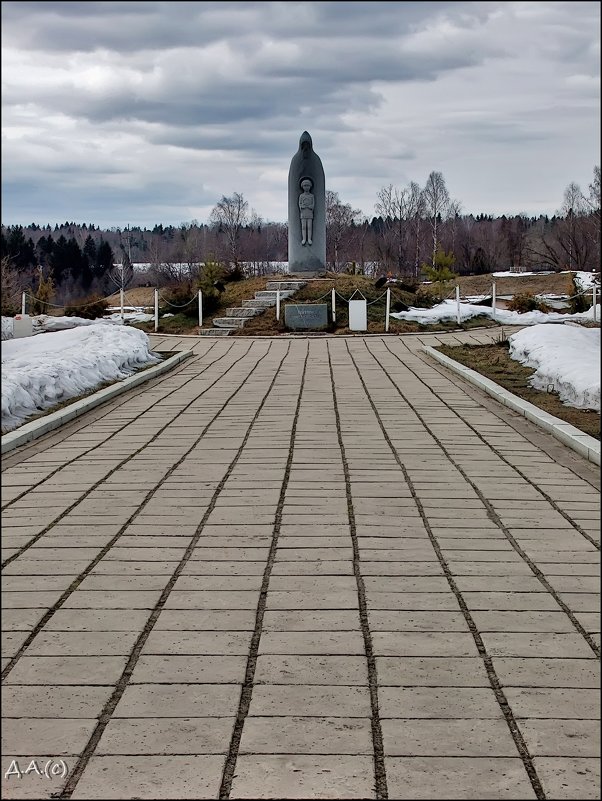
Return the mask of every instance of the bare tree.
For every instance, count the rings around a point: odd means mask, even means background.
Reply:
[[[448,215],[451,238],[451,251],[455,252],[456,237],[458,221],[459,222],[462,206],[459,200],[454,199],[449,201],[448,211]]]
[[[238,265],[240,257],[240,234],[242,229],[248,222],[248,204],[241,193],[236,192],[230,197],[223,196],[213,209],[210,216],[210,221],[215,225],[225,238],[226,242],[228,259],[233,265]]]
[[[586,213],[586,204],[584,196],[579,185],[572,181],[565,190],[564,194],[563,203],[560,211],[561,215],[565,218],[568,229],[568,237],[566,237],[566,249],[568,257],[568,270],[574,270],[575,256],[574,250],[575,244],[575,231],[578,224],[578,219]]]
[[[3,315],[14,315],[20,308],[20,295],[22,291],[22,283],[19,274],[14,265],[12,259],[8,256],[3,256],[1,260],[0,287],[0,298]]]
[[[360,271],[362,275],[366,274],[366,244],[370,228],[368,219],[365,215],[360,214],[355,221],[353,228],[349,231],[348,244],[349,248],[354,255],[354,258],[359,261],[360,267]]]
[[[413,227],[414,219],[419,203],[420,191],[418,185],[412,183],[407,187],[399,188],[391,185],[382,188],[378,194],[378,200],[375,206],[375,212],[383,218],[385,235],[391,240],[387,250],[395,250],[396,265],[399,272],[404,272],[411,262],[408,256],[408,240]]]
[[[439,229],[441,224],[446,218],[449,211],[450,199],[443,175],[440,172],[432,171],[427,180],[424,190],[424,198],[426,209],[431,221],[432,237],[433,246],[432,249],[432,263],[435,264],[435,257],[436,253],[439,248]]]
[[[338,193],[327,189],[326,194],[326,221],[327,243],[332,255],[331,263],[333,269],[336,273],[341,269],[340,258],[341,246],[350,229],[354,226],[355,222],[360,216],[361,212],[352,208],[350,204],[343,204],[340,200]]]
[[[412,181],[409,185],[409,192],[410,196],[409,201],[411,216],[411,222],[413,234],[415,239],[414,252],[414,276],[417,278],[420,272],[421,256],[421,225],[425,212],[425,199],[424,192],[417,183]]]
[[[532,262],[539,263],[558,271],[565,269],[572,270],[586,270],[592,261],[593,242],[591,232],[592,221],[587,202],[578,184],[571,182],[565,190],[562,207],[559,212],[560,218],[554,227],[543,225],[540,230],[540,236],[532,238],[529,247],[529,255]]]
[[[600,267],[600,250],[601,228],[601,174],[600,165],[594,166],[594,177],[592,182],[589,186],[589,196],[585,199],[590,211],[590,215],[592,219],[592,239],[594,250],[594,260],[598,270]]]
[[[175,245],[175,254],[179,264],[185,269],[188,277],[195,277],[198,273],[200,264],[204,258],[204,254],[202,251],[202,236],[197,221],[194,220],[190,223],[181,223],[178,230],[178,235]]]
[[[392,183],[381,188],[377,196],[377,201],[375,205],[375,214],[382,219],[381,234],[381,243],[379,247],[380,256],[385,268],[391,268],[398,254],[397,240],[398,238],[398,229],[396,225],[396,217],[395,212],[396,206],[395,189]]]
[[[122,253],[120,262],[114,265],[112,269],[109,272],[109,276],[119,291],[122,293],[131,282],[134,276],[134,269],[128,253],[123,245],[121,247]]]

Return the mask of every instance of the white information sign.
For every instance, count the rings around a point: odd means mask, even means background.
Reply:
[[[367,302],[364,298],[360,300],[349,300],[349,329],[353,331],[367,331]]]
[[[19,338],[33,335],[33,326],[31,317],[27,314],[19,314],[14,316],[13,329],[13,338]]]

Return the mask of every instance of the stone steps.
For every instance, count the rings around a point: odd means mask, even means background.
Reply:
[[[213,325],[218,328],[227,329],[232,329],[239,328],[243,327],[245,322],[248,318],[226,317],[222,317],[220,318],[214,318]]]
[[[242,301],[244,308],[255,308],[263,310],[272,307],[276,305],[276,298],[272,299],[268,298],[259,299],[255,298],[256,299],[244,300]]]
[[[274,281],[266,283],[266,290],[255,292],[255,298],[242,301],[242,306],[226,308],[224,317],[214,318],[213,323],[214,329],[200,330],[200,335],[209,336],[227,336],[233,330],[243,327],[246,321],[262,313],[268,308],[275,306],[278,292],[281,300],[288,298],[305,285],[304,281]]]
[[[255,299],[272,299],[276,302],[277,290],[266,290],[264,291],[259,291],[255,293]],[[296,290],[280,290],[280,296],[281,300],[285,299],[294,294]]]
[[[304,281],[273,281],[267,283],[266,288],[267,291],[285,290],[289,290],[296,291],[305,286],[306,282]]]
[[[247,307],[231,307],[226,309],[226,317],[249,318],[256,316],[262,313],[265,309],[261,308],[249,306]]]

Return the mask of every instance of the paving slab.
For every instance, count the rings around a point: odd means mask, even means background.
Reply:
[[[478,801],[485,799],[533,799],[537,797],[530,783],[522,761],[518,758],[464,757],[416,757],[387,757],[385,761],[390,797],[398,799],[440,799],[443,791],[447,799]]]
[[[232,798],[265,799],[285,798],[290,799],[368,799],[376,797],[374,791],[373,761],[371,756],[355,756],[339,755],[335,758],[316,755],[242,755],[238,758],[236,775],[232,787]]]
[[[545,792],[550,798],[559,799],[599,799],[601,792],[600,769],[599,755],[595,758],[573,757],[535,757],[534,765],[540,778]]]
[[[505,720],[501,719],[431,719],[409,720],[402,718],[382,720],[384,749],[386,756],[470,756],[513,757],[516,752],[516,747]]]
[[[240,746],[240,753],[297,754],[347,755],[372,754],[373,749],[370,722],[369,718],[292,717],[252,717],[248,718]]]
[[[182,799],[217,798],[223,770],[224,755],[115,756],[94,756],[88,764],[85,773],[71,798],[78,799],[97,799],[104,796],[108,798],[151,798],[156,795],[160,786],[161,797],[167,799]]]
[[[217,717],[204,717],[186,718],[179,718],[135,719],[112,719],[105,729],[98,746],[97,755],[153,755],[162,756],[166,754],[227,754],[234,726],[235,718]]]

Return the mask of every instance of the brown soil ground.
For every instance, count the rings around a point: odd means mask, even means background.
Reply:
[[[496,281],[496,291],[498,295],[525,293],[538,294],[548,293],[570,295],[574,291],[571,275],[567,273],[551,273],[553,274],[516,277],[499,277],[495,278],[491,275],[467,276],[459,276],[446,286],[447,294],[453,291],[455,284],[459,284],[462,295],[490,294],[492,281]],[[253,298],[255,291],[264,289],[267,282],[272,280],[276,281],[291,279],[286,275],[275,275],[249,279],[228,284],[223,297],[229,306],[235,305],[232,301]],[[150,287],[139,287],[126,290],[126,304],[154,307],[154,289]],[[359,276],[338,275],[336,279],[336,285],[339,292],[346,296],[346,289],[373,287],[373,280]],[[321,293],[312,292],[311,295],[324,294],[334,285],[334,281],[326,279],[313,284],[322,288]],[[109,298],[110,305],[119,305],[120,297],[118,292]],[[423,291],[429,291],[429,285],[423,285]],[[302,300],[300,293],[295,296],[295,300]],[[304,300],[310,300],[309,294]]]
[[[461,276],[457,279],[462,295],[490,294],[493,280],[496,284],[496,295],[510,295],[522,293],[537,294],[557,294],[572,295],[574,289],[571,275],[567,273],[553,273],[546,275],[495,277],[491,275],[467,276]],[[455,287],[456,280],[449,283],[451,288]]]
[[[125,304],[131,306],[146,306],[152,309],[154,308],[154,288],[150,287],[139,287],[125,290]],[[108,298],[110,306],[119,306],[120,302],[120,293],[118,292]]]
[[[511,392],[550,414],[561,419],[593,437],[600,440],[600,414],[592,410],[583,410],[570,407],[563,404],[556,393],[547,393],[531,388],[528,383],[530,378],[535,371],[522,365],[510,357],[508,345],[503,343],[481,346],[439,346],[438,351],[478,372]]]
[[[368,301],[368,333],[380,333],[384,331],[385,302],[383,289],[374,289],[374,280],[363,276],[332,275],[324,279],[311,281],[290,300],[297,303],[322,301],[330,306],[330,293],[333,286],[343,298],[348,298],[358,289]],[[525,293],[537,294],[546,293],[570,295],[573,291],[572,275],[551,273],[547,275],[496,277],[496,289],[498,296]],[[268,281],[280,281],[295,278],[287,275],[272,275],[227,283],[217,308],[210,313],[204,312],[203,329],[213,328],[213,318],[225,316],[226,308],[242,306],[243,300],[254,298],[256,291],[265,290]],[[493,277],[489,275],[461,276],[441,287],[436,285],[420,285],[418,296],[428,293],[452,296],[456,282],[460,285],[462,295],[490,294]],[[271,336],[288,333],[283,324],[284,312],[279,323],[275,318],[275,307],[270,307],[262,314],[248,320],[243,328],[233,330],[230,336]],[[481,317],[459,326],[453,322],[428,326],[390,319],[390,333],[427,332],[431,330],[453,330],[494,325],[487,317]],[[177,317],[160,319],[161,333],[196,334],[199,329],[195,322],[197,311],[193,302],[186,316],[171,308]],[[154,289],[147,286],[126,290],[126,304],[146,306],[151,312],[154,307]],[[328,333],[348,334],[347,305],[341,300],[337,305],[336,324],[329,323]],[[418,305],[416,296],[391,283],[392,308],[395,312],[395,302],[400,301],[408,305]],[[111,304],[119,305],[119,292],[110,297]],[[153,325],[136,324],[145,331],[155,330]],[[163,309],[169,308],[161,302]]]

